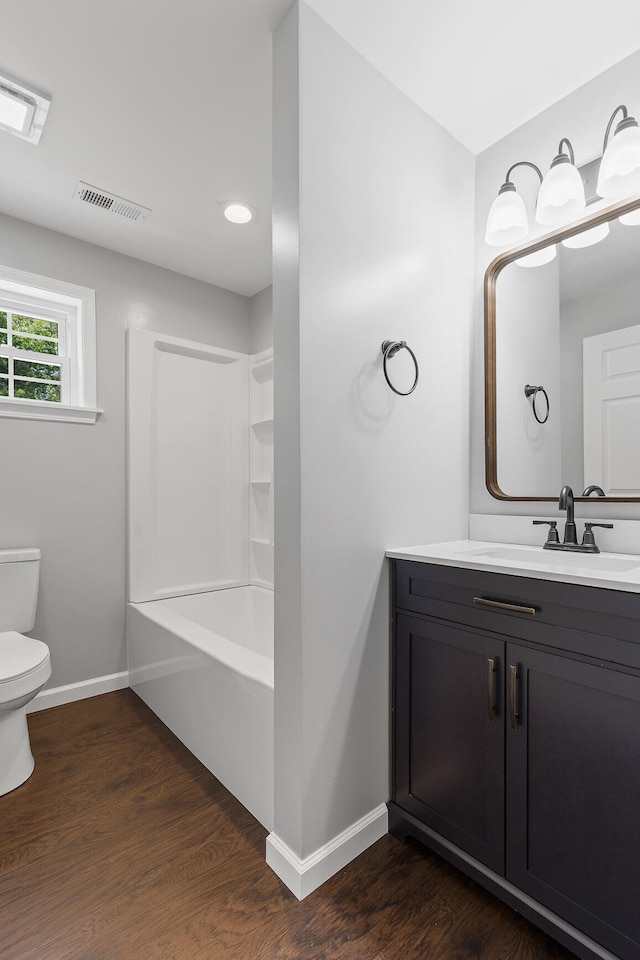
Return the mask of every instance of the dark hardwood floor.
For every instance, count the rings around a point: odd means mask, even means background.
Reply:
[[[265,864],[265,831],[128,689],[31,715],[29,719],[36,769],[30,781],[0,800],[0,960],[314,960],[571,960],[572,955],[436,856],[418,846],[385,837],[300,904]]]

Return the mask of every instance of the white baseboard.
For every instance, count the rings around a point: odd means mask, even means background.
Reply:
[[[56,706],[80,700],[125,688],[129,686],[129,674],[127,670],[122,672],[78,682],[49,689],[43,689],[27,707],[27,713],[36,712]]]
[[[388,832],[388,817],[386,804],[382,804],[305,859],[301,859],[273,832],[267,837],[266,852],[266,862],[291,891],[299,900],[303,899]]]

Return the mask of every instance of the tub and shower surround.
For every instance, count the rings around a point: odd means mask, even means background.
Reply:
[[[245,586],[155,601],[127,605],[130,683],[132,688],[192,752],[269,831],[273,826],[273,591],[257,586]]]
[[[272,372],[267,355],[254,357],[136,329],[128,330],[129,599],[127,617],[130,685],[160,718],[268,830],[273,826],[273,631],[272,546]]]

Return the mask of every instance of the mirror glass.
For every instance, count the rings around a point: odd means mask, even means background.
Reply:
[[[540,241],[500,257],[489,267],[485,280],[485,331],[487,450],[487,487],[499,499],[556,499],[561,486],[568,483],[578,498],[590,486],[599,487],[608,499],[640,500],[640,204],[625,203],[593,214],[580,229],[557,231],[542,247]],[[596,236],[594,230],[606,235],[597,243],[583,245]],[[628,223],[618,220],[621,208],[626,212]]]

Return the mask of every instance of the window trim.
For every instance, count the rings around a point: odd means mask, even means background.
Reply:
[[[74,386],[71,395],[72,403],[0,397],[0,417],[82,423],[95,423],[103,410],[97,407],[95,291],[93,289],[0,265],[0,298],[25,298],[34,308],[39,300],[43,301],[42,306],[51,310],[61,309],[69,314],[65,336],[69,338],[71,348],[68,361]]]

